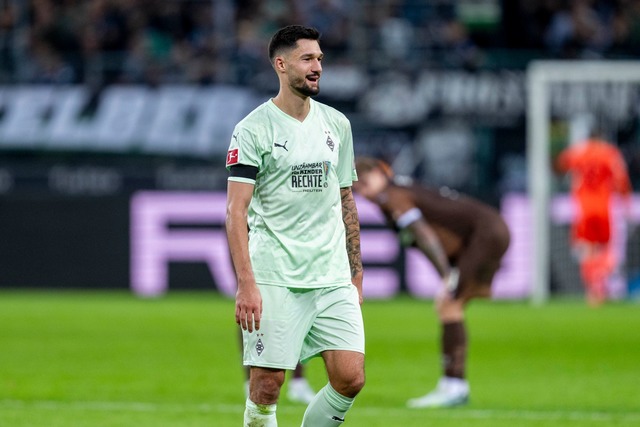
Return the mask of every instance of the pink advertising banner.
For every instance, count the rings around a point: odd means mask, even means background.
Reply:
[[[226,197],[224,192],[205,193],[169,192],[137,192],[132,198],[130,207],[131,223],[130,285],[133,292],[142,296],[157,296],[169,291],[169,262],[201,262],[206,263],[219,292],[230,297],[235,295],[236,285],[227,245],[224,228]],[[419,298],[433,298],[440,286],[440,281],[433,267],[416,249],[401,249],[394,232],[384,226],[384,221],[377,208],[365,200],[356,198],[362,227],[362,255],[365,266],[364,294],[366,298],[389,298],[399,293],[404,287],[409,294]],[[526,299],[531,293],[533,241],[531,210],[528,198],[521,194],[508,194],[502,200],[500,209],[511,231],[511,243],[493,285],[493,297],[497,299]],[[551,219],[556,224],[569,223],[574,213],[570,199],[563,195],[552,200]],[[616,251],[624,250],[624,241],[620,237],[615,241]],[[617,236],[626,236],[623,229]]]

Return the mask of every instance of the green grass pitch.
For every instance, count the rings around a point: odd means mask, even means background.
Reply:
[[[139,299],[125,292],[38,292],[0,291],[0,426],[22,427],[211,426],[241,426],[244,398],[233,301],[212,292],[193,293],[175,292],[156,300]],[[363,307],[367,336],[367,384],[347,417],[345,427],[430,426],[513,427],[548,426],[576,427],[640,426],[640,304],[628,302],[611,303],[599,309],[590,309],[580,300],[555,301],[543,307],[532,307],[526,303],[479,301],[471,304],[467,314],[470,343],[468,374],[472,386],[471,404],[460,409],[412,410],[405,408],[406,399],[429,392],[439,377],[438,330],[432,302],[403,297],[387,301],[366,301]],[[288,402],[283,394],[278,408],[279,426],[299,426],[305,406]],[[320,359],[313,360],[307,367],[311,385],[319,389],[326,381]]]

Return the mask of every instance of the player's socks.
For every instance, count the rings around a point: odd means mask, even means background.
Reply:
[[[257,404],[248,399],[247,398],[244,416],[244,427],[277,427],[276,411],[277,405],[275,404],[267,405]]]
[[[332,385],[328,384],[319,391],[308,407],[304,415],[301,427],[332,427],[341,425],[344,421],[345,415],[352,405],[355,400],[342,395],[333,389]]]
[[[407,405],[412,408],[428,408],[451,407],[467,404],[469,397],[469,386],[467,382],[464,378],[466,357],[467,341],[466,329],[463,321],[457,321],[442,324],[441,346],[444,369],[444,375],[440,380],[435,390],[423,396],[408,400]]]
[[[444,368],[444,373],[446,377],[455,378],[464,378],[465,374],[466,355],[467,345],[467,338],[465,325],[463,321],[443,323],[441,341],[443,362]]]

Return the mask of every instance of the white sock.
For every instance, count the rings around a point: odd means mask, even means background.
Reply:
[[[275,404],[267,405],[257,404],[248,399],[246,401],[246,406],[244,416],[244,427],[277,427],[276,411],[277,405]]]
[[[341,425],[344,421],[345,414],[349,410],[353,403],[354,399],[343,396],[333,389],[330,384],[328,384],[318,392],[307,408],[304,415],[301,427],[332,427]]]

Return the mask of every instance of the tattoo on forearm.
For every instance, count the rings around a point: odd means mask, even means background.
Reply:
[[[343,220],[345,225],[346,237],[346,247],[350,265],[352,278],[363,271],[361,256],[360,241],[360,227],[356,205],[352,193],[350,189],[341,189],[342,207]]]

